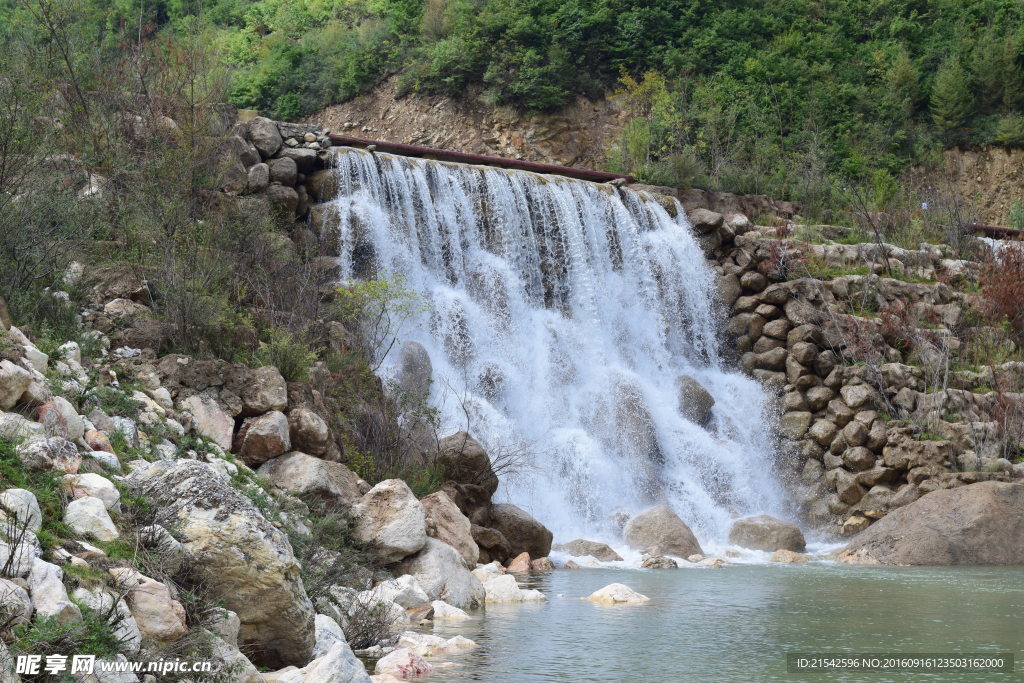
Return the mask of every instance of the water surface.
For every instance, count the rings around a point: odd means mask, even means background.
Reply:
[[[492,605],[471,622],[437,622],[432,632],[447,637],[462,634],[478,642],[479,647],[431,676],[427,681],[685,681],[868,680],[872,681],[931,680],[1019,680],[1020,672],[996,674],[849,673],[842,675],[787,673],[786,653],[1012,653],[1020,659],[1024,641],[1024,569],[867,568],[817,564],[801,566],[731,566],[726,568],[649,571],[602,569],[563,570],[532,576],[527,582],[550,597],[546,604]],[[652,598],[646,605],[603,607],[578,599],[611,582],[621,582]]]

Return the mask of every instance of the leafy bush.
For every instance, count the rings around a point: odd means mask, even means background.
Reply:
[[[271,329],[267,334],[268,339],[260,343],[254,355],[254,360],[257,365],[269,365],[277,367],[286,381],[291,382],[302,381],[308,378],[309,371],[318,358],[317,353],[304,341],[283,330]]]

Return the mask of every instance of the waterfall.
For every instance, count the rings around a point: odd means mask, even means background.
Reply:
[[[523,507],[554,531],[557,541],[581,537],[614,540],[613,517],[667,501],[705,543],[723,542],[731,520],[747,514],[779,512],[784,498],[773,472],[773,442],[767,426],[769,402],[757,382],[725,366],[720,357],[714,276],[678,203],[671,212],[650,194],[567,178],[419,159],[341,148],[335,152],[333,172],[338,194],[331,204],[343,244],[340,264],[343,278],[402,275],[406,286],[422,294],[429,308],[401,332],[401,339],[418,341],[429,352],[433,368],[431,400],[441,412],[442,436],[466,427],[491,453],[516,454],[518,470],[504,475],[498,497]],[[684,376],[694,379],[715,399],[710,419],[701,426],[683,416],[692,395],[680,391]],[[395,373],[398,353],[392,353],[380,372]]]

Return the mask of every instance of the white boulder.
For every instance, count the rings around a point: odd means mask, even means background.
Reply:
[[[70,502],[65,509],[64,521],[76,534],[102,541],[111,541],[119,538],[119,533],[110,516],[104,503],[101,499],[91,496],[85,496]]]
[[[471,617],[464,611],[441,600],[435,600],[431,603],[434,611],[434,620],[451,621],[462,621],[471,619]]]
[[[424,658],[407,648],[398,648],[376,662],[374,674],[390,674],[404,680],[432,673],[435,669]]]
[[[352,509],[352,515],[355,521],[354,531],[357,538],[368,545],[370,551],[379,562],[386,564],[397,562],[423,549],[427,541],[424,509],[406,483],[399,479],[389,479],[379,483],[369,490]]]
[[[42,527],[42,514],[35,495],[26,489],[11,488],[4,491],[0,496],[0,519],[7,520],[11,516],[19,528],[24,524],[29,531],[38,532]]]
[[[27,579],[34,609],[37,614],[43,617],[54,617],[59,624],[66,625],[81,620],[82,616],[80,608],[70,600],[63,583],[63,571],[55,565],[36,558]]]
[[[396,568],[396,572],[414,575],[431,600],[440,599],[462,609],[474,608],[484,603],[485,593],[482,583],[464,566],[462,558],[454,548],[433,538],[427,538],[425,545],[420,552],[405,560]]]
[[[596,603],[609,605],[620,604],[640,604],[650,601],[648,597],[643,595],[620,583],[613,583],[596,591],[585,599]]]
[[[547,600],[545,596],[539,591],[530,589],[524,590],[520,588],[514,576],[508,574],[489,579],[483,583],[487,602],[493,603],[539,601]]]
[[[62,476],[62,483],[64,488],[73,499],[89,496],[100,499],[108,511],[120,511],[120,492],[109,479],[94,473],[84,473],[82,474],[71,474]]]
[[[32,381],[32,376],[28,371],[10,361],[11,360],[0,360],[0,409],[7,410],[14,407],[28,388]]]

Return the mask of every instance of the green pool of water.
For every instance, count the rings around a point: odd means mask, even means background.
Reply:
[[[544,604],[491,605],[468,622],[437,622],[430,632],[446,637],[460,634],[475,640],[480,647],[464,654],[433,662],[441,665],[428,681],[770,681],[793,680],[895,681],[910,680],[1021,680],[1024,669],[1019,663],[1015,673],[792,673],[787,670],[787,653],[841,654],[846,653],[1009,653],[1024,657],[1024,569],[886,568],[819,564],[800,566],[732,566],[724,568],[648,571],[604,569],[565,570],[533,575],[525,582],[549,596]],[[604,607],[579,599],[612,582],[621,582],[651,598],[645,605]]]

